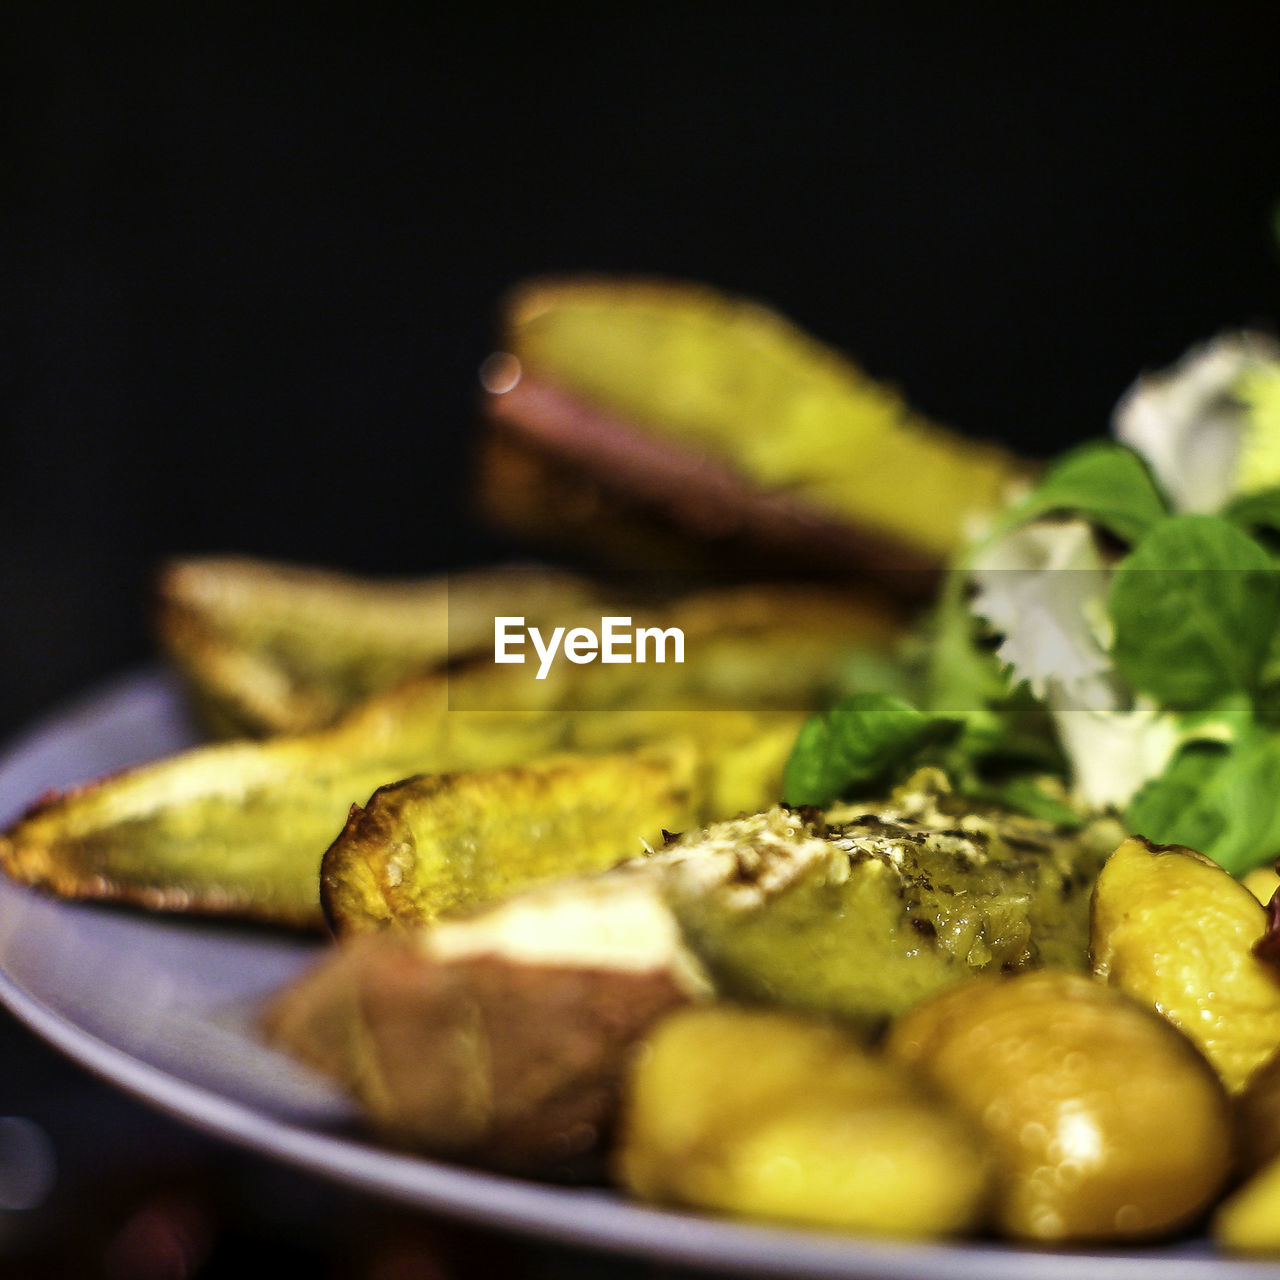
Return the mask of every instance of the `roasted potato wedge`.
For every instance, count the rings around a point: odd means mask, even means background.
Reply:
[[[684,946],[652,876],[615,871],[588,881],[569,881],[536,889],[463,919],[444,921],[429,930],[368,935],[339,946],[312,971],[274,1000],[263,1019],[267,1038],[349,1089],[385,1138],[404,1146],[523,1174],[571,1178],[598,1174],[614,1121],[623,1070],[634,1043],[661,1015],[708,992],[706,979]]]
[[[1037,1241],[1128,1240],[1168,1235],[1205,1213],[1225,1183],[1231,1167],[1231,1131],[1227,1098],[1216,1076],[1190,1042],[1167,1022],[1114,989],[1082,974],[1043,971],[1006,978],[979,978],[954,986],[915,1008],[893,1027],[886,1045],[890,1057],[922,1073],[986,1132],[996,1164],[995,1222],[1004,1234]]]
[[[677,1011],[660,1021],[631,1062],[614,1167],[621,1183],[640,1197],[806,1224],[909,1237],[944,1235],[978,1225],[984,1208],[989,1161],[973,1128],[897,1067],[876,1057],[846,1031],[828,1023],[770,1010],[704,1005]]]
[[[522,685],[511,679],[509,698],[492,690],[469,699],[515,710],[450,711],[450,699],[467,680],[510,679],[511,668],[424,678],[365,704],[329,729],[254,743],[215,744],[41,800],[0,838],[0,866],[16,879],[70,897],[114,900],[158,909],[233,914],[288,925],[320,927],[319,868],[324,851],[340,832],[351,805],[366,800],[379,785],[415,774],[500,767],[561,751],[613,752],[674,735],[709,744],[740,742],[739,773],[718,772],[712,803],[732,805],[732,813],[762,794],[776,794],[789,739],[798,729],[800,714],[663,710],[607,711],[565,710],[591,702],[573,678],[578,667],[536,689],[537,710],[519,710]]]
[[[1099,976],[1165,1016],[1198,1045],[1232,1091],[1242,1090],[1252,1073],[1280,1046],[1280,975],[1253,954],[1253,947],[1267,929],[1266,913],[1252,892],[1210,859],[1181,846],[1158,846],[1133,836],[1117,849],[1100,873],[1094,893],[1092,933],[1093,968]]]
[[[679,830],[706,819],[700,807],[709,792],[700,775],[711,766],[692,741],[679,739],[623,755],[557,756],[512,768],[416,778],[378,789],[365,807],[353,807],[344,831],[325,854],[321,867],[321,898],[329,924],[337,934],[430,923],[441,915],[507,896],[537,882],[603,869],[640,854],[645,845],[661,844],[664,830]]]
[[[513,291],[504,308],[501,347],[482,372],[494,442],[482,471],[481,502],[490,517],[508,527],[590,547],[601,515],[609,547],[626,549],[616,509],[640,509],[757,562],[771,552],[790,566],[898,570],[897,587],[919,593],[930,580],[910,569],[937,569],[960,546],[967,524],[998,508],[1028,469],[1002,450],[968,441],[920,418],[896,394],[765,308],[697,285],[628,279],[571,278],[530,281]],[[633,545],[645,556],[654,554],[653,539],[642,532]]]
[[[206,725],[221,737],[304,731],[324,727],[362,700],[445,663],[492,649],[494,615],[515,609],[539,623],[600,603],[598,590],[581,577],[540,566],[512,566],[403,581],[373,580],[327,570],[237,557],[199,557],[171,561],[162,568],[156,584],[156,632],[165,655],[182,676]]]
[[[575,676],[589,705],[663,705],[662,699],[697,699],[702,705],[743,706],[768,705],[804,708],[848,684],[850,660],[887,650],[902,632],[903,613],[869,591],[854,592],[775,584],[708,590],[665,601],[635,592],[632,600],[571,574],[532,565],[476,571],[417,581],[387,582],[244,559],[212,558],[172,562],[159,577],[158,629],[162,645],[189,688],[205,722],[218,734],[262,735],[322,728],[363,699],[437,667],[493,655],[496,616],[519,616],[548,634],[553,626],[600,625],[603,615],[633,617],[635,626],[679,627],[687,637],[686,671],[650,665],[627,675],[613,664],[587,690],[583,672]],[[513,695],[512,679],[471,680],[464,685],[475,699],[506,709]]]

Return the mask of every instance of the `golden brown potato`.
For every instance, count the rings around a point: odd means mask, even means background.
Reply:
[[[492,655],[496,616],[517,616],[548,634],[556,626],[598,628],[604,615],[631,617],[635,626],[679,627],[687,637],[683,668],[646,666],[630,673],[613,664],[601,673],[575,672],[581,704],[683,705],[809,707],[840,687],[844,664],[854,655],[883,652],[900,634],[902,617],[871,591],[772,584],[705,590],[665,601],[651,593],[623,592],[575,575],[535,565],[497,567],[416,580],[388,581],[242,558],[212,557],[174,561],[164,567],[157,585],[159,639],[212,731],[224,736],[303,732],[327,726],[362,700],[430,670]],[[471,670],[459,683],[456,709],[527,704],[507,671],[484,679]]]
[[[1239,1253],[1280,1254],[1280,1160],[1276,1160],[1261,1169],[1222,1204],[1214,1216],[1212,1234],[1216,1242],[1227,1251]]]
[[[600,592],[584,578],[538,565],[508,566],[408,580],[371,579],[309,566],[287,565],[243,557],[209,556],[170,561],[159,573],[156,585],[156,632],[164,653],[183,679],[208,728],[221,737],[303,732],[326,726],[363,699],[446,663],[492,649],[494,614],[513,612],[529,615],[531,622],[561,621],[585,607],[601,605]]]
[[[779,793],[782,767],[804,713],[685,710],[671,701],[650,710],[596,710],[570,676],[537,689],[540,706],[522,710],[516,694],[504,699],[493,688],[495,670],[425,677],[362,704],[327,730],[201,747],[42,800],[0,837],[0,868],[15,879],[69,897],[119,901],[155,909],[239,915],[285,925],[321,927],[319,869],[324,852],[342,829],[352,804],[362,803],[381,785],[416,774],[502,767],[558,751],[611,752],[671,737],[691,737],[707,749],[706,803],[710,812],[729,813],[758,806]],[[453,710],[450,702],[472,678],[485,686],[492,710]]]
[[[1137,837],[1126,840],[1104,865],[1094,890],[1091,949],[1096,974],[1165,1016],[1198,1045],[1232,1091],[1242,1089],[1252,1072],[1280,1045],[1280,983],[1274,970],[1253,956],[1252,947],[1266,930],[1266,912],[1251,892],[1210,859],[1180,846],[1155,846]]]
[[[695,824],[703,818],[705,762],[693,741],[677,739],[639,751],[598,756],[560,755],[504,769],[420,777],[380,788],[364,807],[354,806],[344,831],[325,854],[320,869],[321,898],[329,924],[336,934],[427,924],[442,915],[510,895],[536,883],[607,868],[662,843],[662,833]]]
[[[618,872],[588,880],[562,882],[426,930],[365,935],[337,947],[316,968],[275,999],[263,1022],[268,1039],[349,1089],[384,1138],[401,1146],[515,1172],[562,1179],[595,1175],[613,1124],[623,1067],[635,1042],[659,1016],[708,992],[706,978],[683,944],[650,878]]]
[[[1029,468],[999,449],[962,438],[921,418],[891,387],[876,383],[839,355],[759,305],[681,282],[585,277],[528,281],[512,292],[503,311],[502,351],[487,362],[483,376],[493,437],[485,456],[481,500],[489,518],[519,532],[599,551],[602,523],[610,550],[651,564],[672,545],[661,538],[662,526],[679,528],[735,566],[768,558],[787,568],[895,571],[895,587],[919,596],[929,589],[934,571],[963,543],[969,521],[998,508]],[[637,513],[638,525],[619,522],[619,510]],[[682,564],[690,550],[677,544],[672,550]]]
[[[996,1164],[995,1222],[1007,1235],[1044,1241],[1137,1239],[1168,1234],[1191,1222],[1208,1207],[1226,1179],[1230,1165],[1230,1119],[1223,1088],[1193,1046],[1173,1027],[1117,991],[1083,975],[1044,971],[1003,979],[976,978],[951,988],[908,1013],[891,1031],[886,1050],[892,1058],[918,1069],[987,1133]]]
[[[664,1018],[635,1057],[624,1104],[616,1171],[625,1188],[642,1197],[739,1214],[895,1236],[936,1236],[975,1226],[982,1212],[988,1165],[970,1126],[923,1092],[910,1076],[870,1053],[845,1031],[828,1023],[763,1009],[699,1005]]]

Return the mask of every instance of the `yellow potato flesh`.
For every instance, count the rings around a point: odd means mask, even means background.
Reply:
[[[626,1099],[616,1170],[624,1186],[639,1196],[739,1214],[895,1236],[934,1236],[962,1231],[979,1221],[986,1187],[987,1162],[966,1124],[923,1093],[908,1075],[877,1058],[845,1032],[830,1025],[772,1011],[706,1006],[678,1012],[662,1022],[637,1056]]]
[[[1266,929],[1266,912],[1252,893],[1214,862],[1185,848],[1153,846],[1133,837],[1122,844],[1102,868],[1094,892],[1091,948],[1095,973],[1176,1024],[1203,1052],[1231,1091],[1241,1090],[1253,1072],[1280,1046],[1280,982],[1272,968],[1257,959],[1251,950]]]
[[[1004,451],[963,438],[916,415],[892,388],[874,381],[836,353],[762,306],[724,296],[704,287],[659,282],[554,280],[527,284],[512,298],[505,341],[527,371],[693,451],[726,462],[756,488],[783,492],[819,511],[866,525],[936,559],[960,547],[969,520],[998,508],[1023,469]]]
[[[1005,979],[974,979],[951,988],[908,1013],[892,1030],[886,1048],[891,1057],[920,1071],[987,1134],[997,1165],[996,1223],[1007,1235],[1042,1241],[1133,1239],[1167,1234],[1195,1219],[1221,1188],[1230,1166],[1230,1126],[1225,1095],[1210,1069],[1179,1032],[1126,997],[1083,975],[1044,971]]]

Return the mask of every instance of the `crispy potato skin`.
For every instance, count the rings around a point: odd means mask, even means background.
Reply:
[[[995,1222],[1007,1236],[1041,1241],[1124,1240],[1163,1236],[1186,1226],[1209,1207],[1231,1168],[1231,1132],[1227,1099],[1215,1075],[1189,1041],[1166,1022],[1117,991],[1083,975],[1042,971],[1007,978],[976,978],[953,987],[917,1007],[895,1025],[886,1043],[889,1056],[920,1071],[985,1131],[997,1164]]]
[[[662,830],[679,830],[699,820],[699,758],[693,743],[674,741],[665,747],[622,755],[553,757],[529,766],[464,774],[420,777],[379,789],[366,806],[353,808],[344,832],[325,854],[321,868],[321,899],[332,930],[341,934],[395,925],[403,928],[429,923],[444,914],[507,896],[529,886],[567,876],[605,869],[662,842]]]
[[[495,438],[485,457],[480,498],[488,514],[510,527],[594,548],[601,524],[611,551],[651,556],[663,520],[718,550],[722,562],[758,564],[762,556],[809,567],[883,572],[898,591],[919,596],[930,588],[932,574],[960,544],[967,515],[1001,505],[1006,488],[1028,470],[1001,450],[963,439],[917,416],[892,389],[872,381],[847,361],[762,306],[676,281],[581,277],[527,281],[511,293],[504,311],[501,375],[490,380],[485,405]],[[640,513],[638,525],[618,521],[617,507]]]
[[[837,1025],[766,1009],[703,1005],[676,1012],[658,1024],[632,1062],[614,1171],[626,1188],[644,1198],[806,1224],[909,1237],[949,1234],[975,1225],[982,1216],[988,1161],[968,1124],[925,1093],[910,1075],[878,1058]]]
[[[160,569],[155,586],[155,630],[161,647],[186,684],[209,730],[219,737],[304,732],[328,726],[362,700],[445,664],[489,649],[495,612],[531,613],[539,622],[599,604],[599,592],[583,578],[544,566],[510,566],[406,580],[364,578],[324,569],[226,555],[171,560]]]
[[[296,927],[323,928],[319,883],[320,860],[356,805],[389,781],[417,774],[501,768],[562,751],[615,752],[670,738],[692,737],[711,763],[703,775],[708,814],[758,807],[778,792],[782,766],[804,713],[682,710],[583,710],[573,686],[549,689],[540,708],[524,708],[494,691],[489,673],[423,677],[366,702],[329,729],[253,742],[213,743],[43,799],[0,837],[0,867],[14,879],[67,897],[111,901],[150,908],[242,917]],[[457,683],[479,679],[495,705],[489,710],[452,710]]]
[[[1253,894],[1218,865],[1194,851],[1176,846],[1155,846],[1137,837],[1122,843],[1101,870],[1094,890],[1091,946],[1094,970],[1099,976],[1165,1016],[1198,1045],[1232,1092],[1243,1088],[1251,1075],[1280,1045],[1280,980],[1273,969],[1253,956],[1252,947],[1266,929],[1266,913]]]

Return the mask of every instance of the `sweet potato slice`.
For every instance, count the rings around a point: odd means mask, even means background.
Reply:
[[[321,897],[330,926],[340,935],[394,925],[410,927],[431,922],[443,914],[507,896],[534,883],[608,868],[662,841],[663,830],[681,830],[705,819],[704,765],[693,742],[679,740],[626,754],[552,757],[530,765],[462,774],[420,777],[378,789],[366,806],[353,808],[344,831],[325,854],[321,869]]]
[[[365,698],[453,660],[492,650],[494,614],[521,611],[536,621],[562,620],[584,605],[599,603],[599,591],[581,577],[542,566],[510,566],[411,580],[370,579],[319,568],[281,564],[247,558],[210,556],[171,561],[162,568],[156,583],[156,633],[167,656],[184,679],[206,724],[220,736],[299,732],[324,727]]]
[[[572,678],[537,687],[538,709],[522,709],[520,685],[503,694],[489,684],[508,677],[509,668],[479,674],[489,691],[468,700],[493,703],[495,710],[451,711],[450,700],[468,675],[426,677],[363,705],[331,728],[307,734],[197,748],[37,802],[0,840],[0,866],[13,878],[68,897],[110,900],[159,909],[229,914],[294,926],[319,927],[323,922],[319,898],[319,867],[324,852],[341,830],[351,805],[365,801],[379,785],[415,774],[501,767],[562,751],[609,752],[672,736],[691,736],[724,762],[708,780],[716,811],[730,812],[761,803],[760,794],[777,793],[784,758],[802,715],[688,710],[579,710],[591,700]]]
[[[570,278],[531,281],[515,289],[504,306],[501,348],[482,371],[493,438],[481,472],[481,506],[497,523],[589,547],[602,525],[614,550],[627,548],[619,508],[658,517],[632,548],[652,556],[654,530],[664,522],[736,551],[738,560],[753,563],[770,551],[785,564],[893,573],[897,587],[920,594],[929,577],[910,571],[936,569],[962,544],[967,524],[998,507],[1026,467],[1002,450],[973,442],[924,420],[893,391],[763,307],[692,284],[628,279]]]
[[[622,1076],[633,1045],[660,1016],[709,991],[696,961],[687,953],[651,875],[624,871],[542,887],[471,916],[414,932],[384,932],[348,941],[274,1001],[263,1022],[269,1039],[349,1089],[385,1138],[406,1147],[520,1173],[572,1179],[599,1173],[616,1112]]]

